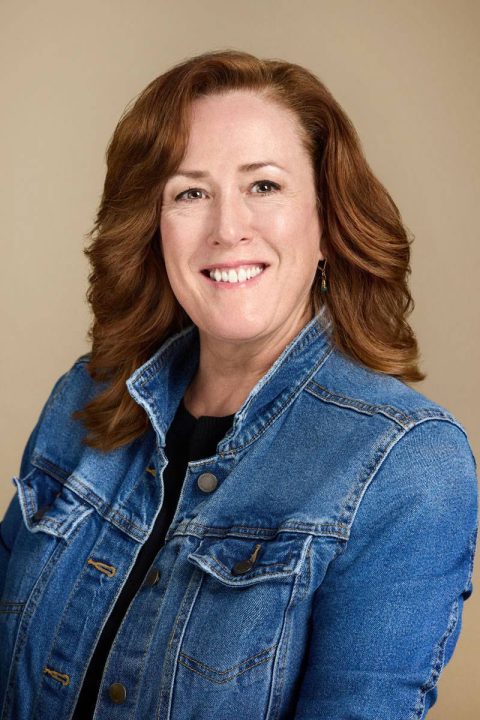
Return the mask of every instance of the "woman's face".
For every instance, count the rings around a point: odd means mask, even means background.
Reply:
[[[253,92],[232,91],[224,95],[209,96],[195,100],[193,104],[188,147],[178,172],[168,180],[163,191],[160,226],[162,248],[167,274],[176,298],[202,333],[218,340],[238,342],[296,334],[310,318],[309,297],[318,262],[323,257],[320,251],[321,230],[317,211],[313,168],[309,157],[301,142],[299,122],[289,111]]]

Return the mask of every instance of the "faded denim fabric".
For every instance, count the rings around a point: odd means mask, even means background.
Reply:
[[[307,323],[249,394],[214,456],[189,463],[176,513],[154,564],[161,574],[158,584],[143,586],[131,602],[104,669],[95,720],[406,720],[424,718],[436,699],[439,674],[451,657],[460,632],[463,603],[469,597],[477,532],[477,486],[475,462],[463,427],[448,411],[393,377],[367,369],[333,348],[325,311]],[[152,426],[147,435],[113,452],[103,453],[81,445],[85,430],[69,416],[99,391],[86,371],[87,356],[78,359],[54,387],[25,449],[14,497],[1,524],[0,563],[0,717],[4,720],[70,719],[94,645],[162,504],[165,435],[198,362],[198,328],[191,326],[168,340],[126,383],[130,394],[147,412]],[[110,687],[120,682],[127,692],[124,702],[112,702]],[[200,476],[211,472],[219,483],[206,492]]]

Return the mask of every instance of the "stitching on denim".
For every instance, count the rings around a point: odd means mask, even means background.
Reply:
[[[269,568],[278,566],[279,567],[286,567],[288,563],[270,563],[266,565],[256,565],[252,568],[255,577],[260,576],[269,575]],[[230,577],[232,571],[227,567],[213,554],[210,556],[201,556],[204,562],[214,571],[216,567],[209,562],[211,558],[217,562],[224,570]],[[289,574],[294,571],[286,570],[288,571],[283,571],[283,574]],[[252,572],[250,570],[247,574],[251,576]],[[241,580],[243,576],[240,576],[240,580]],[[258,571],[263,570],[263,573]]]
[[[285,562],[261,563],[254,563],[253,568],[257,570],[261,570],[260,569],[268,571],[272,567],[284,567],[288,566],[292,556],[293,555],[289,554]],[[229,568],[222,563],[213,553],[212,558],[220,565],[224,568],[226,572],[230,574]]]
[[[50,475],[56,481],[63,485],[71,473],[52,462],[39,453],[35,451],[32,455],[31,464]]]
[[[302,598],[297,596],[297,588],[302,586],[305,580],[303,576],[299,573],[292,584],[290,596],[287,604],[283,612],[278,648],[275,658],[268,700],[267,715],[269,718],[273,712],[273,719],[280,711],[280,704],[286,677],[286,662],[288,655],[289,644],[292,631],[293,609],[295,605]],[[310,537],[305,543],[302,552],[302,566],[305,566],[305,561],[311,550],[313,539]]]
[[[172,350],[176,348],[179,343],[183,342],[184,338],[190,333],[194,336],[195,326],[191,325],[183,329],[174,341],[172,337],[168,347],[160,348],[136,380],[136,384],[143,388],[146,382],[152,378],[166,363],[171,355]],[[327,329],[317,320],[312,326],[308,332],[301,340],[298,346],[298,351],[296,346],[292,347],[290,351],[284,358],[290,357],[293,352],[293,357],[312,339],[323,334],[328,337]]]
[[[311,380],[311,385],[305,389],[318,398],[325,401],[372,415],[378,413],[386,415],[390,419],[398,423],[403,427],[408,428],[413,421],[411,417],[407,415],[402,411],[388,404],[376,405],[354,398],[333,392],[321,385],[316,380]],[[321,393],[316,393],[315,387],[322,391]],[[403,424],[400,419],[404,421]]]
[[[216,566],[210,562],[210,557],[206,557],[202,555],[203,562],[212,570],[215,577],[224,577],[216,571],[215,573]],[[259,566],[253,575],[254,578],[261,577],[269,577],[272,573],[267,570],[260,572],[261,568]],[[275,575],[281,574],[282,575],[291,575],[294,570],[275,570]],[[225,570],[229,577],[233,573],[214,556],[216,555],[212,555],[214,560],[225,568]],[[240,584],[245,575],[240,575],[238,579],[233,582]],[[285,567],[283,563],[273,563],[267,567],[273,566],[275,564]],[[250,571],[244,574],[252,578],[252,572]]]
[[[81,487],[85,491],[85,495],[81,495],[76,489],[68,484],[69,489],[76,493],[84,500],[93,506],[99,512],[105,512],[106,519],[117,519],[120,526],[127,528],[138,530],[142,540],[146,536],[146,532],[142,527],[137,525],[118,510],[114,508],[107,502],[101,498],[87,485],[76,475],[73,473],[71,476]]]
[[[473,577],[474,563],[476,552],[477,543],[478,535],[478,515],[477,518],[477,522],[475,527],[471,533],[469,539],[469,548],[470,558],[468,575],[466,583],[463,590],[462,594],[468,597],[471,595],[472,589],[472,581]]]
[[[230,677],[222,680],[218,680],[210,677],[198,671],[186,664],[180,659],[177,660],[178,664],[182,665],[187,669],[199,675],[205,679],[211,682],[218,684],[224,684],[232,680],[242,674],[260,665],[270,661],[272,657],[268,657],[236,673]]]
[[[291,348],[284,359],[295,357],[305,346],[318,336],[325,335],[325,344],[319,351],[325,351],[314,366],[310,368],[307,374],[297,385],[279,410],[266,425],[260,428],[257,434],[244,444],[219,453],[220,458],[226,458],[247,447],[257,439],[287,408],[292,397],[300,393],[308,382],[335,349],[328,343],[328,330],[322,326],[318,319],[299,344]],[[152,362],[135,381],[135,389],[141,397],[149,403],[158,417],[158,405],[154,397],[150,397],[143,392],[145,383],[162,368],[170,353],[165,353],[162,362]],[[168,346],[169,352],[181,341],[190,328],[187,328],[179,337]],[[274,373],[266,382],[262,389],[275,377]]]
[[[9,601],[0,601],[0,614],[21,614],[25,606],[25,603]]]
[[[7,682],[5,686],[5,694],[3,712],[7,713],[11,706],[13,699],[13,695],[18,669],[18,663],[26,641],[28,636],[27,632],[31,618],[37,607],[38,601],[45,589],[50,577],[53,568],[67,547],[68,543],[57,542],[56,547],[54,547],[50,556],[43,567],[32,589],[20,621],[9,670]],[[33,706],[34,710],[39,695],[41,691],[41,684],[39,684],[36,697]],[[81,526],[78,526],[71,536],[71,541],[79,531]]]
[[[189,611],[189,616],[193,611],[197,596],[202,586],[204,575],[198,571],[200,575],[198,584],[192,600],[190,600],[189,589],[190,591],[190,584],[193,584],[194,576],[192,575],[186,591],[185,592],[182,603],[176,615],[175,621],[168,642],[168,652],[172,650],[174,638],[176,637],[176,630],[182,616],[184,605]],[[188,603],[190,603],[190,607],[188,609]],[[186,622],[188,622],[187,618]]]
[[[283,413],[287,411],[293,399],[301,394],[305,389],[310,379],[319,369],[333,351],[333,348],[327,347],[325,352],[313,367],[309,369],[307,376],[297,383],[278,409],[265,424],[261,424],[256,434],[250,437],[244,444],[235,446],[227,450],[218,452],[218,456],[213,455],[209,458],[205,458],[197,462],[193,461],[189,464],[195,469],[201,467],[209,462],[214,457],[218,457],[221,459],[227,459],[234,456],[239,452],[247,448],[259,439]],[[152,404],[154,405],[156,414],[158,415],[158,407],[153,400]]]
[[[277,646],[277,642],[276,644],[270,646],[261,651],[257,652],[238,663],[232,666],[226,670],[219,670],[215,668],[211,667],[200,661],[190,656],[184,652],[180,652],[180,656],[182,656],[190,660],[195,663],[195,664],[204,668],[208,671],[214,673],[218,675],[225,675],[230,674],[234,669],[242,667],[246,663],[267,653],[271,653]]]
[[[134,389],[143,389],[145,384],[166,365],[173,351],[184,339],[190,332],[194,337],[195,331],[195,325],[192,324],[180,332],[179,336],[175,339],[172,337],[166,339],[167,346],[162,345],[156,352],[152,358],[148,361],[146,366],[136,380]]]
[[[274,539],[280,533],[298,534],[302,533],[319,537],[329,537],[347,540],[349,536],[350,526],[341,522],[320,524],[296,523],[273,528],[262,528],[245,525],[241,525],[225,528],[205,525],[194,521],[188,521],[184,523],[180,523],[172,534],[169,539],[176,537],[190,536],[202,538],[210,537],[214,538],[237,537],[241,539]],[[198,528],[199,533],[194,532]]]
[[[327,347],[324,353],[313,367],[309,369],[307,376],[297,383],[293,389],[283,401],[277,412],[264,424],[259,428],[258,432],[242,445],[235,446],[226,451],[219,452],[220,458],[227,458],[247,448],[266,432],[275,421],[283,414],[287,411],[293,399],[301,394],[306,388],[312,377],[333,352],[333,348]]]
[[[365,468],[364,479],[360,482],[355,484],[352,491],[345,500],[345,505],[342,511],[342,517],[348,517],[349,526],[352,526],[362,501],[381,466],[389,455],[393,447],[407,434],[408,430],[403,429],[399,430],[397,425],[395,430],[391,425],[380,440],[379,446],[369,465]]]
[[[417,701],[415,707],[412,712],[411,719],[420,720],[424,715],[426,694],[436,686],[440,675],[444,665],[445,649],[446,644],[449,638],[452,634],[458,622],[458,613],[459,607],[457,597],[452,604],[448,620],[447,627],[439,642],[435,646],[431,661],[432,663],[430,676],[424,684],[420,687]]]

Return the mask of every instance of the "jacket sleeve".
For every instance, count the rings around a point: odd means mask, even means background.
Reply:
[[[353,522],[350,537],[342,551],[332,562],[322,583],[315,591],[309,641],[294,720],[417,720],[424,717],[436,700],[439,675],[452,656],[460,632],[463,604],[473,591],[471,581],[477,534],[477,492],[476,463],[465,435],[460,426],[448,420],[429,418],[410,429],[390,450],[364,494]]]
[[[23,521],[17,492],[15,493],[8,506],[4,516],[0,523],[0,597],[2,599],[6,572],[12,548],[19,528]],[[44,418],[55,399],[58,391],[71,371],[65,373],[57,380],[52,389],[31,432],[23,452],[20,464],[19,477],[25,477],[32,468],[31,461],[32,453],[36,444],[36,440]]]

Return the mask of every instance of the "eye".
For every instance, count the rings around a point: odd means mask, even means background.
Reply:
[[[280,189],[280,186],[272,181],[262,180],[254,183],[252,187],[258,187],[266,189],[266,191],[262,190],[258,192],[254,190],[254,194],[267,195],[272,194]]]
[[[201,189],[192,187],[193,188],[189,188],[181,193],[175,197],[175,201],[193,201],[200,198],[196,197],[188,197],[189,194],[198,193],[202,193],[203,191]]]

